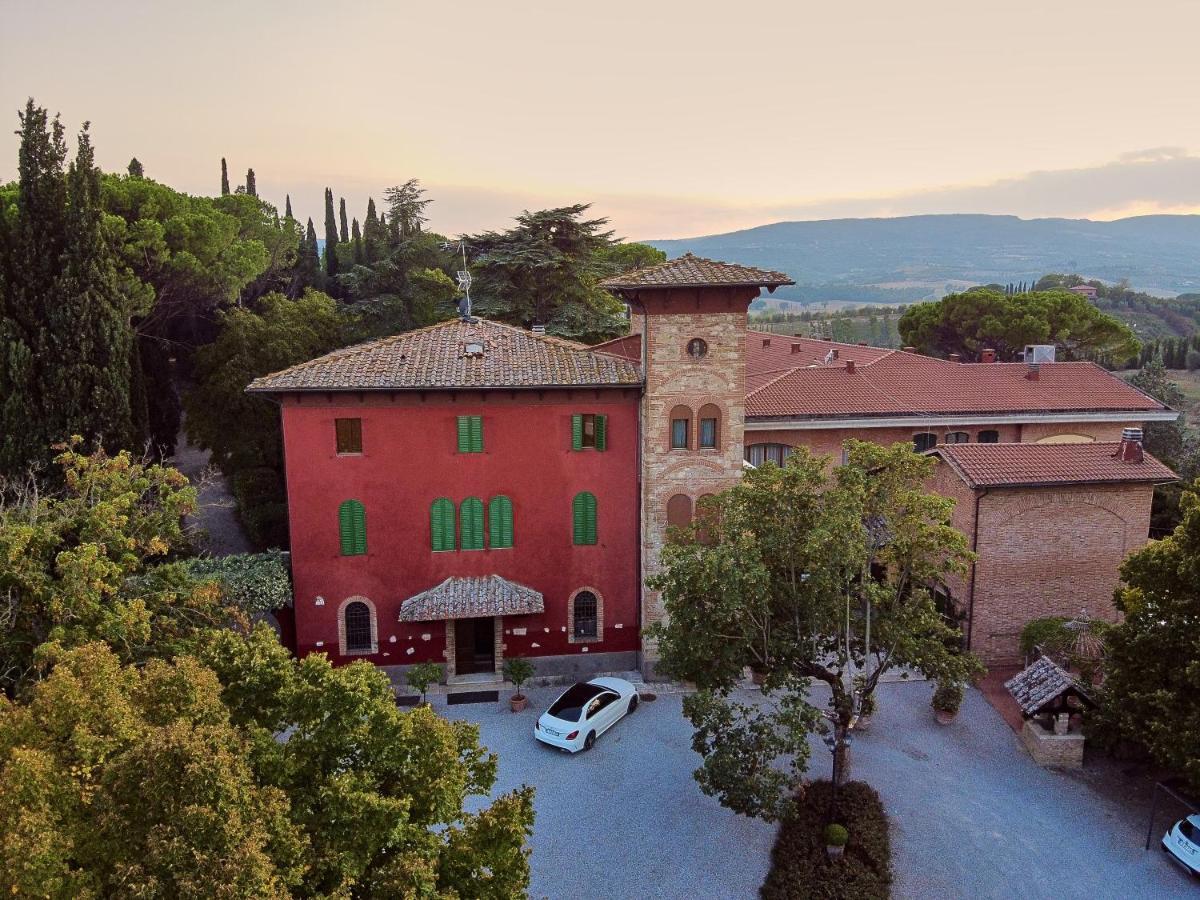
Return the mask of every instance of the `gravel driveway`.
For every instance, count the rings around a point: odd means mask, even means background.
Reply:
[[[1200,897],[1200,891],[1156,849],[1144,853],[1145,819],[1103,798],[1083,783],[1033,765],[1013,733],[976,691],[969,691],[958,719],[946,728],[935,724],[928,704],[933,686],[917,682],[880,685],[879,708],[870,731],[856,736],[851,777],[866,780],[880,792],[892,821],[896,898],[1129,898]],[[532,896],[553,898],[754,898],[766,874],[775,827],[734,815],[701,793],[690,775],[697,764],[679,694],[663,694],[614,726],[589,753],[570,756],[535,743],[530,731],[536,716],[562,688],[528,688],[532,704],[523,714],[510,714],[506,704],[445,707],[441,697],[434,701],[442,714],[480,723],[483,743],[500,756],[498,791],[529,783],[536,787]],[[810,769],[815,777],[827,777],[829,757],[822,744],[814,743]],[[1156,842],[1168,822],[1156,828]]]

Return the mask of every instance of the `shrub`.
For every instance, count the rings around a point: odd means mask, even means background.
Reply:
[[[841,858],[831,861],[826,854],[826,829],[824,824],[829,805],[832,786],[825,780],[808,785],[798,799],[793,814],[782,822],[772,854],[772,867],[760,891],[761,900],[876,900],[889,897],[892,877],[887,817],[877,793],[864,782],[849,782],[838,793],[837,817],[847,835],[844,852]]]
[[[1200,368],[1200,350],[1193,349],[1188,351],[1185,364],[1188,371],[1195,371]]]
[[[287,509],[281,476],[276,470],[266,467],[257,467],[239,471],[233,476],[231,487],[237,506],[238,517],[252,543],[262,549],[288,546]]]
[[[413,664],[407,671],[405,676],[407,684],[412,688],[420,693],[422,703],[426,702],[426,693],[430,685],[439,681],[443,671],[439,664],[431,662]]]
[[[954,714],[958,712],[965,693],[963,683],[951,681],[939,681],[931,701],[932,708],[938,711]]]
[[[1053,616],[1034,619],[1027,622],[1022,630],[1020,638],[1020,649],[1025,656],[1031,655],[1038,646],[1048,653],[1062,652],[1069,640],[1064,624],[1070,619],[1060,616]]]
[[[843,825],[832,823],[825,828],[825,842],[827,846],[843,847],[847,844],[849,835],[847,830]]]
[[[291,600],[292,594],[288,570],[281,551],[272,550],[257,554],[239,554],[220,557],[200,557],[187,560],[182,564],[189,574],[201,580],[218,581],[225,599],[251,615],[281,608]]]
[[[520,697],[522,685],[534,676],[534,666],[526,659],[519,657],[510,657],[504,661],[503,668],[504,677],[513,683],[516,692],[515,696]]]

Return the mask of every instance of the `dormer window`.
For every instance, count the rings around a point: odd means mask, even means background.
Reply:
[[[465,355],[472,357],[481,357],[484,353],[484,344],[476,342],[472,342],[465,345]]]

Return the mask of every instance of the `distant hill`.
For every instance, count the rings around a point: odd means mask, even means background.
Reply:
[[[1065,219],[1022,219],[1012,216],[978,215],[927,215],[910,217],[782,222],[724,234],[687,239],[646,241],[674,257],[688,251],[703,256],[784,271],[797,280],[797,286],[777,290],[771,298],[805,302],[842,301],[895,304],[935,298],[976,284],[1033,281],[1048,272],[1073,272],[1107,282],[1129,281],[1135,289],[1165,296],[1200,291],[1200,216],[1141,216],[1106,222]]]

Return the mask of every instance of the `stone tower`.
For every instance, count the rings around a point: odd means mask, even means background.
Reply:
[[[630,305],[634,333],[640,332],[644,388],[641,413],[641,559],[642,579],[641,624],[643,628],[664,617],[659,593],[645,588],[645,580],[657,572],[667,526],[687,524],[701,498],[728,488],[742,477],[743,463],[747,308],[763,287],[769,290],[794,282],[785,274],[712,261],[686,254],[678,259],[611,278],[603,285]],[[643,641],[643,671],[650,677],[656,655],[654,647]]]

